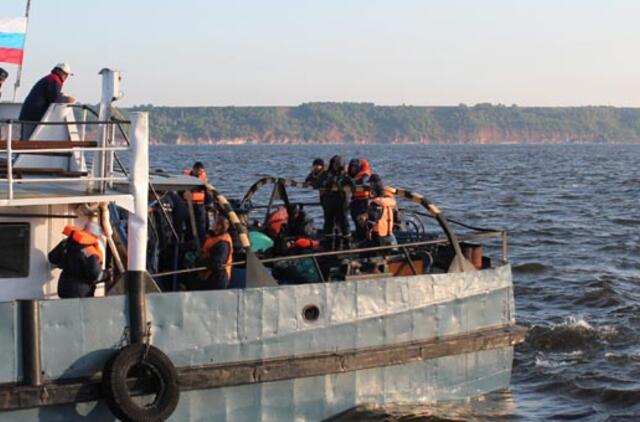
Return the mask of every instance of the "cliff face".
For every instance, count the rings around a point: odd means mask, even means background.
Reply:
[[[640,143],[640,109],[605,107],[550,108],[482,105],[449,107],[376,106],[372,104],[332,103],[314,103],[291,107],[136,107],[135,110],[145,110],[151,112],[151,134],[154,142],[172,144],[296,144],[344,143],[355,144],[380,143],[398,144],[407,143],[472,143],[485,144],[510,143]]]
[[[178,136],[174,142],[154,139],[153,143],[158,144],[195,145],[230,145],[263,144],[283,145],[290,144],[428,144],[517,144],[521,143],[530,144],[603,143],[640,143],[640,138],[627,138],[616,140],[606,140],[599,134],[594,133],[590,134],[565,132],[518,130],[506,130],[490,128],[486,128],[471,132],[463,132],[452,134],[443,139],[433,139],[422,137],[417,139],[401,136],[390,139],[382,139],[374,137],[351,139],[336,129],[324,139],[314,139],[279,137],[268,134],[261,136],[254,136],[227,138],[190,138],[183,135]]]

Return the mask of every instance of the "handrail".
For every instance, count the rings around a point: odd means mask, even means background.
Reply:
[[[262,264],[321,257],[350,255],[358,253],[377,252],[394,249],[407,248],[413,248],[421,246],[441,244],[445,244],[449,243],[448,238],[440,238],[438,239],[381,246],[344,250],[321,252],[303,254],[261,259]],[[485,232],[478,234],[460,236],[459,241],[465,241],[503,237],[505,232],[498,231],[494,232]],[[160,277],[172,275],[185,274],[207,270],[209,268],[205,266],[178,270],[170,271],[151,274],[152,277]],[[247,261],[237,261],[230,264],[233,266],[245,265]]]
[[[65,121],[32,121],[28,120],[6,119],[0,119],[0,124],[22,124],[45,125],[57,125],[61,126],[74,125],[116,125],[124,123],[126,124],[130,124],[130,121],[109,120],[105,121],[96,120],[92,121],[73,121],[69,122]]]
[[[13,184],[41,183],[56,182],[66,183],[71,182],[79,182],[102,181],[127,182],[129,179],[125,177],[99,177],[83,176],[81,177],[51,178],[41,178],[13,179]],[[10,178],[0,178],[0,182],[8,182]]]
[[[14,166],[14,155],[43,155],[50,154],[90,152],[104,154],[108,152],[115,154],[116,151],[130,151],[130,145],[97,146],[95,142],[82,141],[49,141],[45,140],[37,141],[18,141],[14,140],[13,128],[14,124],[32,124],[38,126],[107,125],[115,125],[121,128],[121,124],[131,122],[119,120],[102,121],[98,120],[90,121],[28,121],[12,119],[0,119],[0,124],[7,125],[7,140],[0,142],[0,154],[6,155],[6,178],[0,178],[0,183],[8,183],[8,199],[13,200],[15,195],[14,184],[55,183],[75,183],[79,182],[86,183],[88,191],[93,191],[93,182],[99,182],[101,187],[106,182],[110,183],[128,181],[128,177],[119,177],[103,168],[98,177],[89,175],[85,172],[65,172],[64,168],[51,170],[51,176],[68,176],[66,177],[58,177],[14,178],[14,173],[25,172],[29,170],[23,166],[19,169]],[[38,165],[32,172],[36,169],[41,169],[40,174],[47,170]],[[44,144],[46,142],[52,142],[51,146]],[[73,142],[80,144],[74,147]],[[98,189],[103,193],[103,188]],[[29,142],[34,142],[30,146]]]
[[[103,151],[127,151],[131,149],[128,147],[121,147],[115,146],[117,147],[79,147],[63,148],[21,149],[16,149],[12,148],[12,153],[17,154],[38,154],[51,153],[64,152]],[[0,153],[5,153],[5,151],[0,151]]]

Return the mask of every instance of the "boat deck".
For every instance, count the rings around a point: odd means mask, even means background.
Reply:
[[[92,193],[87,191],[87,180],[77,179],[79,180],[65,183],[33,184],[25,184],[15,183],[13,189],[13,199],[9,199],[9,194],[8,185],[4,184],[0,184],[0,206],[6,207],[11,206],[22,206],[64,204],[96,202],[115,202],[120,206],[126,209],[132,209],[133,205],[133,196],[128,193],[120,192],[116,190],[108,189],[102,193],[98,192]]]
[[[78,178],[64,182],[60,182],[54,179],[49,183],[40,182],[36,183],[20,183],[20,179],[14,179],[13,190],[13,199],[9,199],[9,193],[8,184],[0,184],[0,206],[21,206],[99,202],[113,202],[126,209],[131,210],[133,206],[133,196],[129,193],[129,181],[123,178],[118,181],[114,181],[114,189],[107,189],[103,192],[88,192],[87,188],[89,180],[85,178]],[[167,174],[153,174],[149,179],[151,185],[158,191],[178,190],[186,190],[203,184],[197,179],[190,176]]]

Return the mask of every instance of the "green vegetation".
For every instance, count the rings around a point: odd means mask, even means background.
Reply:
[[[607,107],[525,107],[483,104],[472,106],[460,105],[456,107],[379,106],[367,103],[307,103],[294,107],[172,107],[136,106],[130,111],[151,111],[151,135],[154,140],[163,143],[214,142],[300,143],[532,143],[596,142],[601,143],[640,143],[640,109]]]

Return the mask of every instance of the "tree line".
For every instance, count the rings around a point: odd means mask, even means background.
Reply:
[[[133,107],[129,111],[150,111],[151,139],[161,143],[212,143],[233,141],[256,143],[527,143],[556,143],[579,142],[604,143],[640,143],[640,109],[602,106],[572,107],[524,107],[486,104],[430,107],[418,106],[380,106],[369,103],[306,103],[292,107],[172,107],[145,105]]]

